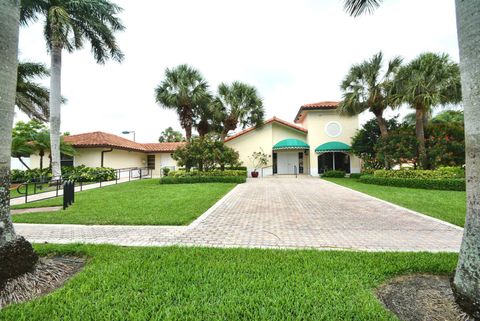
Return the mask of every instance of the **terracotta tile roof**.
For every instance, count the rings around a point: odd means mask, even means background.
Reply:
[[[148,143],[144,144],[135,142],[119,136],[99,131],[97,132],[93,132],[74,135],[66,136],[64,137],[64,141],[71,144],[75,147],[79,148],[94,147],[111,148],[120,149],[143,152],[170,152],[175,151],[176,148],[183,145],[183,142],[177,143]]]
[[[303,132],[305,133],[309,132],[305,128],[291,123],[275,117],[269,119],[264,122],[264,126],[270,123],[275,122],[286,126]],[[256,128],[254,127],[250,127],[226,138],[225,142],[232,140],[249,132],[254,130]]]
[[[302,121],[305,116],[305,113],[302,113],[302,111],[307,110],[327,110],[336,109],[338,106],[340,102],[336,101],[322,101],[324,102],[319,102],[315,103],[305,104],[301,106],[295,118],[294,122],[297,123]]]

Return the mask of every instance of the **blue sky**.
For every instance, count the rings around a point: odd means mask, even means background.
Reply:
[[[138,1],[115,0],[124,9],[121,18],[127,29],[118,35],[118,41],[125,54],[125,61],[121,64],[109,62],[105,65],[97,65],[91,56],[89,47],[72,54],[64,53],[62,91],[68,102],[62,109],[62,130],[77,133],[100,130],[119,135],[123,130],[136,130],[138,142],[155,142],[163,128],[170,126],[180,129],[176,113],[162,109],[154,102],[154,88],[162,80],[165,68],[187,63],[199,69],[209,82],[213,93],[220,82],[243,81],[256,86],[263,98],[268,117],[276,116],[291,122],[301,104],[327,100],[337,100],[341,98],[339,83],[352,64],[365,60],[381,49],[388,59],[398,54],[408,60],[425,51],[445,52],[458,62],[458,56],[454,4],[454,0],[385,0],[384,5],[373,14],[354,19],[345,14],[340,0],[285,0],[239,1],[212,0]],[[22,60],[39,61],[48,64],[50,59],[44,43],[41,23],[20,30],[20,56]],[[363,121],[373,116],[366,114],[361,117]],[[18,112],[17,119],[25,118]]]

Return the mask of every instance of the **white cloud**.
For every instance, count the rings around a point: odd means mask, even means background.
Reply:
[[[137,130],[137,141],[154,142],[164,128],[171,126],[180,129],[177,117],[174,112],[164,110],[155,104],[153,90],[162,79],[165,68],[187,63],[199,69],[210,83],[213,91],[221,81],[241,80],[256,86],[264,99],[268,117],[277,116],[291,121],[302,103],[340,99],[339,83],[352,64],[363,60],[382,49],[388,58],[398,54],[409,60],[424,51],[446,52],[458,61],[454,0],[387,0],[374,14],[353,19],[343,11],[341,0],[316,1],[312,0],[288,1],[261,0],[227,1],[214,0],[142,1],[116,0],[125,9],[121,16],[128,30],[118,35],[118,41],[125,54],[125,61],[121,64],[110,62],[103,66],[95,63],[88,48],[72,54],[64,53],[62,90],[69,103],[63,107],[62,130],[74,133],[98,130],[119,134],[123,130]],[[49,62],[40,24],[21,29],[20,48],[22,59]]]

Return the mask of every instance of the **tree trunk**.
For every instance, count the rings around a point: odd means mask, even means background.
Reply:
[[[425,144],[424,123],[424,114],[423,109],[419,108],[416,108],[416,135],[418,142],[418,148],[419,160],[420,166],[424,169],[425,169],[427,164],[426,149]]]
[[[24,161],[23,161],[22,157],[17,157],[18,159],[23,165],[24,166],[29,170],[30,170],[29,165],[28,167]]]
[[[51,50],[51,68],[50,91],[49,103],[50,115],[49,119],[50,125],[50,151],[52,176],[52,180],[60,179],[61,175],[60,156],[60,135],[61,113],[61,73],[62,47],[61,43],[54,41]]]
[[[453,290],[459,304],[475,318],[480,319],[480,2],[476,0],[456,0],[457,26],[459,43],[462,90],[465,118],[466,171],[467,209],[463,239],[456,271],[453,282]]]
[[[186,125],[188,126],[185,126],[186,137],[186,141],[188,142],[191,141],[192,131],[192,126],[190,125]]]
[[[40,169],[43,169],[43,160],[44,152],[42,151],[39,152],[40,160],[40,165],[39,163]]]
[[[9,0],[5,1],[0,1],[0,100],[0,204],[0,248],[17,237],[16,236],[11,219],[9,202],[10,194],[10,167],[11,151],[12,131],[14,112],[17,75],[17,58],[20,6],[20,1]]]
[[[377,123],[379,127],[382,138],[388,136],[388,130],[387,125],[382,113],[375,113]]]

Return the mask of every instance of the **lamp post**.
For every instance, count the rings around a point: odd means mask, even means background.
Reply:
[[[135,131],[122,131],[122,134],[129,134],[133,133],[133,140],[135,143]]]

